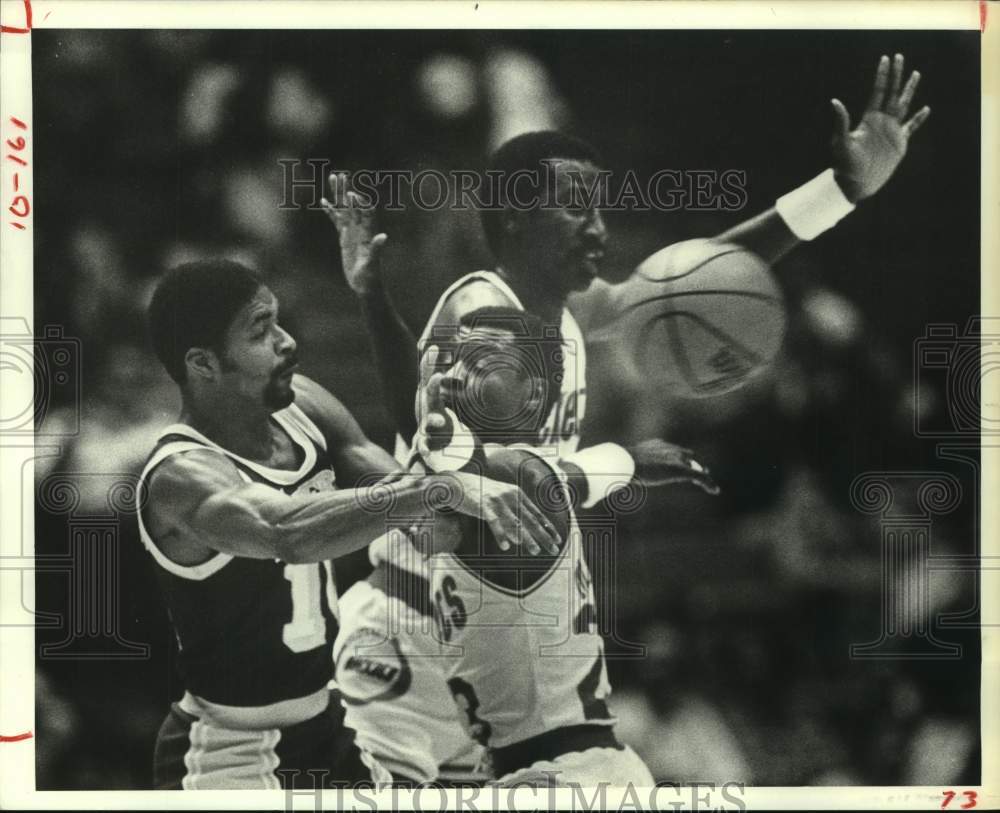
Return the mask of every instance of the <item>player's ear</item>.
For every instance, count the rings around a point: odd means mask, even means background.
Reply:
[[[185,353],[185,364],[188,374],[188,380],[194,377],[209,381],[216,378],[220,369],[219,361],[214,351],[206,348],[192,347]]]

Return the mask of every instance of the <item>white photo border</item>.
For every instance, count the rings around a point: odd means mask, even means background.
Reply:
[[[910,2],[772,0],[768,2],[536,2],[503,0],[329,2],[295,0],[0,0],[0,120],[19,119],[29,126],[20,183],[30,197],[34,164],[30,133],[41,125],[32,116],[30,31],[20,34],[30,10],[31,28],[209,28],[306,29],[439,28],[714,29],[792,29],[981,30],[981,180],[981,297],[983,315],[1000,315],[1000,168],[998,146],[1000,55],[1000,4],[962,0]],[[34,603],[32,571],[15,568],[31,559],[34,549],[33,458],[52,452],[40,438],[0,435],[0,557],[11,566],[0,573],[0,736],[35,731],[34,707],[35,637],[33,627],[4,625]],[[315,809],[317,799],[309,792],[260,791],[170,793],[161,791],[35,791],[35,739],[0,742],[0,807],[7,809],[286,809]],[[1000,808],[998,724],[1000,720],[1000,567],[989,564],[999,558],[997,501],[984,499],[982,505],[981,637],[982,641],[981,708],[983,784],[953,791],[975,790],[979,809]],[[944,787],[747,787],[742,797],[748,809],[941,809]],[[0,318],[33,320],[33,232],[31,215],[23,219],[24,230],[10,226],[5,171],[3,216],[0,224]],[[497,799],[506,809],[544,807],[554,802],[564,809],[579,802],[570,791],[520,789]],[[412,810],[409,792],[330,796],[323,803],[365,810],[392,804]],[[983,445],[981,494],[1000,494],[1000,446]],[[0,388],[0,416],[31,405],[30,377],[20,376],[18,386]],[[616,808],[633,804],[626,792],[608,790],[607,804]],[[441,797],[425,795],[420,805],[440,810]],[[450,791],[451,807],[471,797]],[[490,796],[484,791],[477,804],[489,807]],[[664,802],[685,798],[659,794]]]

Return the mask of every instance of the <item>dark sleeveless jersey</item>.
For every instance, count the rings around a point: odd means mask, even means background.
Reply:
[[[179,645],[179,669],[186,690],[213,703],[235,706],[261,706],[309,695],[326,686],[332,677],[332,646],[337,633],[335,584],[332,561],[292,565],[276,559],[255,559],[218,553],[202,564],[184,567],[167,558],[147,532],[140,510],[139,521],[141,539],[156,561],[158,574]],[[142,473],[139,487],[144,490],[151,471],[170,455],[194,449],[211,449],[232,460],[245,480],[263,484],[290,494],[336,489],[335,477],[324,439],[316,425],[294,404],[272,415],[298,448],[302,464],[295,471],[270,468],[230,453],[190,427],[179,424],[164,429]]]

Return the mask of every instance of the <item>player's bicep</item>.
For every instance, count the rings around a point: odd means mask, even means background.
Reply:
[[[162,535],[192,540],[214,551],[253,558],[269,558],[275,555],[276,530],[267,517],[269,504],[286,496],[263,485],[246,482],[231,461],[217,453],[206,450],[181,453],[166,460],[154,471],[149,484],[150,491],[151,519]]]

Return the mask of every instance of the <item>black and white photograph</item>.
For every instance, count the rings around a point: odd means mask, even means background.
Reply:
[[[700,3],[682,22],[680,3],[166,3],[3,0],[1,446],[4,492],[0,565],[0,798],[4,807],[191,807],[189,791],[256,791],[258,795],[195,794],[207,804],[289,809],[473,808],[738,810],[799,805],[958,810],[996,807],[996,669],[989,490],[1000,316],[984,288],[997,214],[986,102],[988,29],[1000,21],[993,3],[923,3],[929,22],[876,2],[810,24],[803,4]]]

